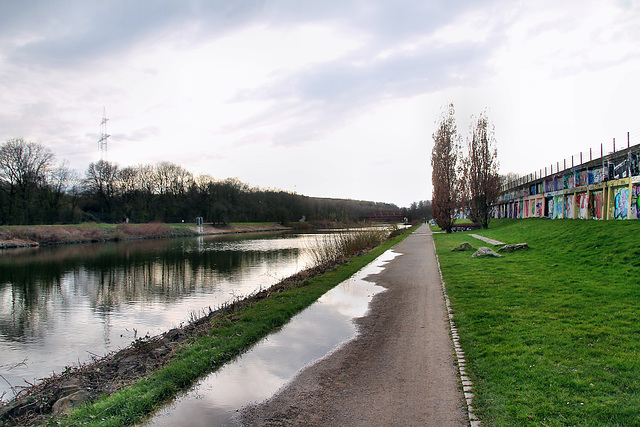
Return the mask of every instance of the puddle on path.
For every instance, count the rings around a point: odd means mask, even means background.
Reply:
[[[400,254],[388,250],[373,262],[328,292],[315,303],[295,317],[279,331],[265,338],[242,356],[203,379],[190,390],[162,409],[143,426],[194,426],[235,425],[233,418],[243,406],[253,403],[259,403],[271,397],[301,370],[329,354],[348,341],[356,337],[357,332],[353,319],[364,316],[374,295],[385,289],[363,279],[369,275],[379,273],[387,263]]]

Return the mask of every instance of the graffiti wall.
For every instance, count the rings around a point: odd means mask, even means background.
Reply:
[[[640,219],[640,184],[634,184],[632,188],[631,202],[631,206],[630,219]]]
[[[554,197],[554,212],[552,218],[555,219],[562,219],[563,217],[563,207],[564,209],[563,196],[559,195]]]
[[[538,199],[536,202],[536,207],[535,205],[536,210],[535,215],[538,217],[543,217],[544,213],[543,206],[543,199]]]
[[[553,191],[557,191],[565,189],[564,188],[564,176],[557,176],[553,178]]]
[[[593,175],[592,183],[597,184],[595,183],[600,183],[604,181],[604,177],[603,170],[600,168],[599,168],[592,171],[592,177]]]
[[[579,193],[575,196],[577,197],[576,203],[578,211],[578,218],[581,219],[587,219],[588,217],[589,208],[588,201],[588,194],[586,193]]]
[[[545,192],[549,192],[553,191],[553,180],[551,179],[547,180],[545,180],[544,185],[544,190]]]
[[[622,187],[614,188],[614,219],[628,219],[629,195],[629,187]]]
[[[523,201],[520,201],[516,203],[517,209],[516,214],[516,218],[522,218]]]
[[[603,219],[603,215],[604,197],[603,191],[596,191],[591,193],[590,208],[591,212],[590,213],[592,219]]]
[[[585,186],[589,184],[589,173],[585,170],[582,171],[577,173],[577,179],[578,183],[577,186]]]
[[[575,173],[571,173],[564,176],[564,188],[567,189],[574,188],[575,186]]]
[[[574,219],[574,200],[575,196],[572,194],[564,196],[564,218]]]

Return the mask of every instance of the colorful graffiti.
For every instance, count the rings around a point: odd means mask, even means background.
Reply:
[[[636,184],[632,187],[631,204],[631,211],[630,215],[631,219],[640,219],[640,185]]]
[[[572,194],[570,195],[566,195],[564,199],[564,218],[574,219],[574,198],[575,196]]]
[[[587,219],[588,217],[589,208],[588,201],[588,197],[587,193],[579,193],[577,195],[578,217],[580,219]]]
[[[600,183],[604,181],[604,176],[602,168],[598,168],[598,169],[593,170],[592,174],[593,176],[592,183]]]
[[[567,189],[574,188],[575,186],[575,174],[573,173],[571,173],[564,176],[564,188]]]
[[[535,215],[540,218],[543,217],[543,201],[541,200],[536,202],[536,207],[535,205],[536,210]],[[639,188],[640,190],[640,187]]]
[[[564,205],[563,200],[563,195],[559,195],[554,197],[554,208],[553,219],[562,219],[563,217],[563,209]]]
[[[564,177],[562,176],[557,176],[553,178],[553,191],[557,191],[565,189],[564,188]]]
[[[578,186],[585,186],[589,184],[589,173],[585,170],[582,171],[577,173],[577,178]]]
[[[603,191],[596,191],[591,193],[590,207],[591,213],[591,219],[603,219],[603,215],[604,197]]]
[[[629,199],[629,187],[619,187],[614,189],[614,219],[627,219],[628,215]]]

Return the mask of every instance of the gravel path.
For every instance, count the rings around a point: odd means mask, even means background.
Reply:
[[[242,415],[244,425],[282,426],[297,425],[387,426],[460,426],[469,425],[466,406],[454,363],[454,352],[448,328],[447,317],[430,230],[424,225],[392,250],[401,254],[388,264],[381,273],[370,277],[372,281],[388,289],[374,298],[367,316],[358,320],[360,336],[324,359],[301,372],[283,391],[265,403],[247,408]]]

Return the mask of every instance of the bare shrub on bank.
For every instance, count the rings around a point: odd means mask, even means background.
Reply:
[[[388,228],[364,228],[360,229],[350,229],[343,232],[319,235],[316,236],[315,247],[310,249],[311,262],[312,266],[317,266],[342,260],[350,257],[364,250],[372,248],[380,244],[389,238],[391,230]]]

